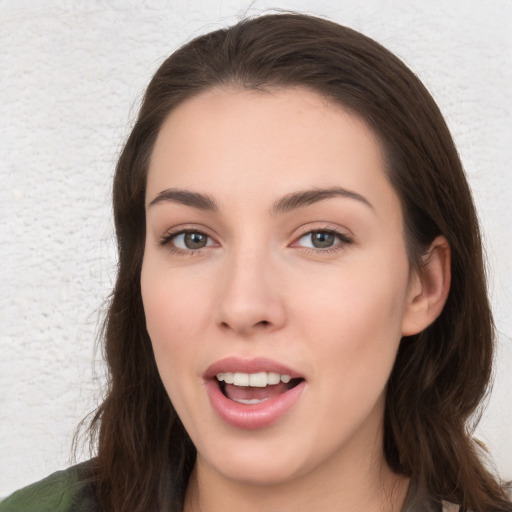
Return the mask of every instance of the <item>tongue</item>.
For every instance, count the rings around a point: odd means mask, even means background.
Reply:
[[[264,388],[256,387],[246,387],[236,386],[232,384],[224,384],[224,391],[227,397],[232,400],[263,400],[275,397],[287,391],[289,386],[281,382],[279,384],[273,385],[268,385]]]

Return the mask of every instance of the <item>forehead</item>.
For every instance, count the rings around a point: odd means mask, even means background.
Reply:
[[[186,101],[173,110],[163,124],[156,141],[150,162],[147,192],[148,198],[169,187],[191,188],[220,196],[231,194],[268,196],[269,201],[292,190],[319,187],[341,186],[379,194],[376,188],[385,187],[388,193],[393,193],[385,172],[384,158],[380,143],[373,132],[361,118],[322,96],[305,88],[289,88],[266,91],[215,88],[206,91]]]

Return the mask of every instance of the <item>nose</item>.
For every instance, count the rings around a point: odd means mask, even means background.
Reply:
[[[277,266],[270,256],[262,251],[253,249],[238,252],[226,261],[222,276],[218,276],[221,281],[220,294],[217,305],[218,323],[222,329],[231,331],[241,336],[250,336],[260,332],[273,332],[283,327],[286,321],[286,317],[281,280],[279,279]]]

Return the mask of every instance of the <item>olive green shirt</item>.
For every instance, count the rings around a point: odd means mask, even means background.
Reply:
[[[87,484],[88,469],[89,463],[84,463],[56,472],[42,480],[19,490],[0,502],[0,512],[100,512],[96,504],[92,485]]]

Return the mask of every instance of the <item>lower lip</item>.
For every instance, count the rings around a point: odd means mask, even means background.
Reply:
[[[228,424],[235,427],[245,429],[260,429],[272,425],[282,418],[298,400],[305,386],[305,381],[303,381],[291,389],[280,395],[257,404],[242,404],[229,399],[224,395],[215,379],[211,379],[206,382],[207,393],[213,408],[220,417]]]

